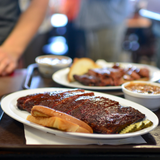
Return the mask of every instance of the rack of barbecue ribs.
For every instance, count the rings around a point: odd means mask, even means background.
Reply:
[[[33,94],[22,97],[20,97],[17,101],[17,107],[22,110],[27,110],[25,111],[31,112],[32,107],[35,105],[42,105],[66,113],[79,119],[83,121],[89,125],[93,129],[94,133],[111,134],[115,134],[119,133],[122,129],[129,125],[142,119],[145,118],[145,115],[132,107],[124,107],[119,104],[119,102],[110,99],[105,97],[100,96],[96,96],[95,97],[94,92],[85,92],[85,90],[81,89],[72,89],[68,90],[64,90],[49,92]]]

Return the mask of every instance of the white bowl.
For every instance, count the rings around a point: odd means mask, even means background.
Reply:
[[[42,55],[44,56],[40,56],[36,57],[35,61],[38,65],[38,68],[41,74],[45,77],[52,77],[53,73],[59,70],[70,66],[72,62],[72,59],[71,58],[66,56],[50,55]]]
[[[126,89],[126,85],[127,86],[131,84],[133,84],[133,85],[138,83],[143,84],[151,85],[155,86],[160,87],[160,84],[152,82],[144,81],[133,81],[131,82],[127,82],[123,84],[122,85],[122,90],[124,94],[124,97],[129,100],[133,101],[142,105],[153,111],[155,111],[159,109],[160,107],[160,94],[155,94],[141,93],[135,92],[128,89]]]

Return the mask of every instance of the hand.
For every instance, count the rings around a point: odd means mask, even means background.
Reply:
[[[8,74],[9,74],[14,71],[17,66],[18,60],[18,59],[14,54],[10,53],[4,48],[1,46],[0,49],[0,76],[4,76]]]
[[[8,74],[9,74],[15,70],[18,64],[18,61],[19,59],[34,36],[35,34],[38,30],[40,26],[43,21],[47,11],[48,7],[49,0],[32,0],[29,6],[20,16],[14,28],[8,36],[0,47],[0,76],[4,76]]]

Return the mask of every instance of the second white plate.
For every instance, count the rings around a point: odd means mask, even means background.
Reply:
[[[86,86],[80,83],[75,81],[75,82],[70,83],[67,79],[67,75],[69,71],[69,68],[65,68],[65,69],[60,70],[56,72],[52,75],[52,79],[57,83],[64,86],[69,87],[76,88],[80,88],[92,90],[120,90],[121,88],[121,86]],[[127,63],[120,63],[121,67],[125,68],[129,66],[130,65],[136,66],[136,67],[140,68],[145,67],[149,69],[150,71],[150,81],[155,81],[159,79],[160,79],[160,70],[158,68],[148,65],[143,64]],[[104,66],[111,67],[113,66],[113,62],[109,63],[107,63],[104,61],[98,61],[98,64],[104,67]]]

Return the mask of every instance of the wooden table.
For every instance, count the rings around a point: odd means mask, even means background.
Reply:
[[[42,159],[47,158],[47,160],[56,158],[63,159],[71,159],[73,158],[77,160],[82,158],[91,159],[95,159],[99,158],[104,159],[116,159],[123,158],[123,160],[134,159],[142,159],[140,160],[147,159],[158,160],[160,157],[160,125],[154,130],[147,134],[143,135],[143,137],[147,143],[145,144],[131,145],[133,144],[127,145],[112,146],[110,145],[86,145],[78,146],[70,145],[66,146],[60,145],[61,146],[53,145],[26,145],[25,142],[24,131],[23,124],[19,122],[4,114],[0,122],[0,160],[4,158],[28,159],[31,158]],[[40,87],[64,87],[55,83],[49,78],[44,78],[39,74],[38,70],[33,70],[33,65],[28,73],[26,69],[14,71],[15,73],[7,77],[0,77],[0,95],[2,95],[11,92],[17,91],[22,89]],[[113,92],[106,91],[109,93],[116,95],[116,93],[121,96],[120,92]],[[160,109],[154,113],[160,118]],[[29,75],[28,80],[26,80],[26,75]]]

